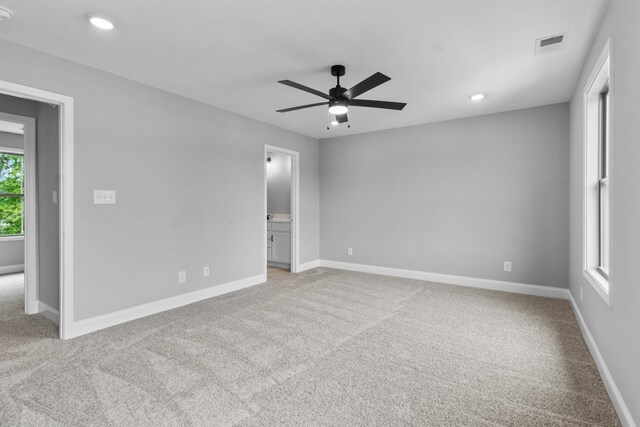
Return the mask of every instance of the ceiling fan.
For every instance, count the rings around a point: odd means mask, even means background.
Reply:
[[[390,80],[390,77],[378,72],[349,89],[340,86],[340,77],[345,75],[345,66],[341,65],[333,65],[331,68],[331,75],[337,77],[337,83],[336,87],[330,89],[328,95],[322,92],[294,82],[289,80],[282,80],[277,82],[285,85],[319,96],[327,100],[326,102],[310,104],[278,110],[277,112],[282,113],[314,107],[328,105],[329,107],[329,113],[334,114],[336,119],[336,124],[348,122],[347,114],[349,107],[365,107],[395,110],[401,110],[407,105],[404,103],[372,100],[354,99],[362,94]]]

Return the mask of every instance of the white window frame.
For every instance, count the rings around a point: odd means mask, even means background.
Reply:
[[[23,181],[22,183],[23,187],[22,192],[23,206],[23,210],[22,214],[23,218],[22,223],[22,233],[13,235],[0,235],[0,241],[13,241],[24,240],[25,219],[25,215],[24,213],[26,206],[25,190],[24,188],[25,184],[24,179],[25,181],[24,167],[26,160],[25,156],[24,149],[20,148],[8,147],[0,146],[0,153],[6,154],[23,155]],[[7,197],[5,196],[0,196],[1,197]]]
[[[583,256],[583,275],[608,306],[612,307],[612,276],[611,272],[612,252],[612,212],[611,159],[613,135],[613,99],[612,58],[611,54],[612,40],[609,38],[584,89],[584,187]],[[603,93],[606,93],[606,105],[603,101]],[[601,197],[604,191],[606,197]]]

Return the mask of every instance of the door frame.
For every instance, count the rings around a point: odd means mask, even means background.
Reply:
[[[24,185],[23,189],[24,195],[24,222],[23,226],[24,232],[23,236],[24,246],[24,309],[26,314],[34,314],[39,312],[38,303],[39,299],[38,292],[39,275],[38,260],[38,230],[37,211],[36,134],[35,118],[0,112],[0,120],[23,124],[23,144],[22,151],[24,162]]]
[[[16,97],[58,106],[59,116],[59,195],[58,199],[60,216],[59,228],[60,274],[59,278],[60,290],[59,325],[59,335],[61,339],[67,339],[73,337],[73,318],[74,253],[73,249],[74,235],[74,192],[73,188],[74,162],[74,126],[73,115],[74,101],[72,97],[6,81],[0,79],[0,93]]]
[[[267,214],[267,164],[266,160],[268,152],[279,153],[291,156],[291,249],[291,258],[290,271],[296,274],[299,270],[299,224],[300,220],[299,207],[299,152],[271,145],[265,144],[262,161],[264,166],[264,209],[263,220],[265,221],[263,242],[264,248],[264,273],[266,278],[267,268],[267,249],[266,245],[268,234],[266,218]]]

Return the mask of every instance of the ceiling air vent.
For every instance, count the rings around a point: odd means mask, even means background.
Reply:
[[[534,54],[535,56],[547,53],[558,51],[564,49],[567,39],[568,33],[562,33],[551,36],[540,38],[536,40]]]

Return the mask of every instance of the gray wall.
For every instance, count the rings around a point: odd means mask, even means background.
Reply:
[[[15,240],[7,241],[0,238],[0,267],[9,266],[20,265],[24,264],[24,240]],[[23,148],[24,144],[24,139],[23,135],[3,132],[0,132],[0,147]]]
[[[74,97],[75,115],[75,245],[74,293],[75,319],[80,320],[211,286],[262,274],[264,270],[264,143],[300,152],[300,262],[318,260],[318,141],[122,78],[0,40],[3,57],[0,79],[67,95]],[[117,190],[117,205],[93,205],[93,189]],[[179,270],[187,270],[187,283],[178,285],[177,276]],[[202,270],[205,265],[211,266],[211,278],[202,278]]]
[[[0,267],[4,267],[20,265],[24,265],[24,240],[14,240],[6,241],[0,240]],[[15,271],[20,271],[16,269]]]
[[[291,214],[291,185],[292,173],[291,156],[279,153],[277,153],[272,159],[271,163],[267,166],[267,213]]]
[[[0,147],[20,148],[24,148],[24,137],[23,135],[5,132],[0,132]]]
[[[38,224],[39,300],[54,308],[59,309],[59,205],[54,203],[52,191],[58,192],[59,176],[59,126],[58,109],[46,104],[38,103],[38,114],[36,123],[37,143],[36,154],[37,160]]]
[[[321,207],[321,259],[423,271],[562,287],[568,286],[568,164],[569,146],[568,103],[543,107],[325,140],[320,141]],[[509,273],[503,271],[503,261],[512,261],[513,271]],[[347,256],[347,247],[353,248],[353,256]]]
[[[0,94],[0,111],[7,113],[36,118],[36,147],[37,189],[38,197],[37,201],[39,282],[38,299],[56,309],[59,309],[59,249],[58,245],[59,225],[58,205],[53,205],[52,191],[58,189],[58,111],[49,105]],[[5,245],[14,244],[11,248],[13,259],[17,256],[18,250],[22,250],[19,262],[13,264],[24,264],[24,241],[17,242],[4,242],[0,248],[4,249]]]
[[[640,2],[628,0],[612,0],[575,90],[571,105],[571,238],[570,289],[621,393],[636,423],[640,423],[640,332],[640,288],[638,276],[638,261],[640,257],[640,204],[639,189],[640,181],[638,127],[640,88],[638,81],[640,74],[640,55],[638,55]],[[611,209],[612,221],[611,271],[612,308],[607,307],[582,275],[583,233],[583,190],[584,120],[583,90],[606,41],[609,36],[613,36],[611,101],[612,105],[611,180]],[[584,301],[580,301],[580,288],[582,288]]]

